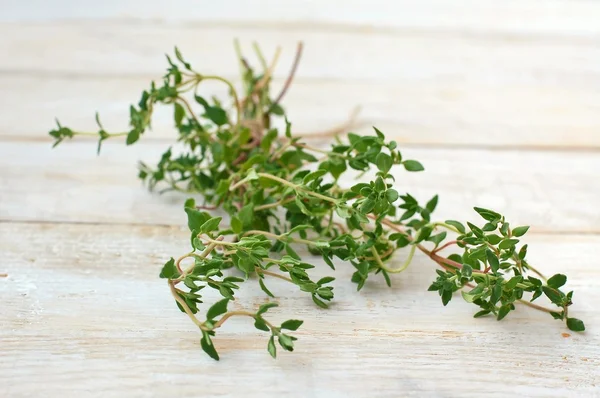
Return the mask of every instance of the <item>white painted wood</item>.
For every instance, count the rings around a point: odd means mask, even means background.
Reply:
[[[567,231],[597,232],[600,218],[597,206],[600,201],[600,181],[597,177],[600,166],[600,158],[594,152],[541,152],[474,150],[456,150],[409,148],[402,151],[405,157],[421,160],[427,170],[422,173],[408,173],[402,170],[395,171],[398,192],[415,194],[420,201],[426,201],[436,194],[441,194],[436,217],[440,219],[476,220],[477,214],[472,210],[473,206],[492,208],[505,214],[513,224],[530,225],[536,231]],[[117,143],[106,143],[100,158],[95,155],[95,141],[67,143],[53,150],[47,142],[1,142],[0,147],[0,220],[29,220],[118,223],[141,223],[183,225],[186,217],[181,208],[185,196],[181,194],[160,195],[147,193],[137,178],[136,163],[141,160],[153,165],[168,146],[163,142],[140,142],[130,147]],[[350,177],[344,184],[349,186],[353,182]]]
[[[187,252],[187,232],[176,228],[141,226],[92,226],[4,223],[0,224],[0,249],[3,255],[0,271],[9,275],[0,279],[0,293],[3,303],[0,333],[0,395],[11,397],[47,396],[134,397],[210,396],[237,397],[241,392],[248,397],[396,397],[400,396],[467,397],[521,395],[535,397],[556,396],[597,397],[600,379],[600,318],[593,304],[600,299],[600,275],[591,251],[600,244],[598,236],[530,236],[529,258],[549,273],[565,270],[569,275],[568,287],[576,289],[571,313],[585,320],[589,331],[582,334],[570,333],[546,314],[522,307],[502,321],[472,318],[473,309],[458,296],[444,309],[436,294],[424,291],[434,277],[434,266],[420,255],[405,273],[394,276],[392,289],[375,279],[358,294],[349,280],[351,270],[341,263],[335,274],[336,304],[328,311],[317,309],[305,295],[281,281],[268,281],[281,304],[269,318],[276,322],[291,318],[304,318],[295,353],[281,353],[275,362],[266,353],[266,338],[244,320],[231,320],[214,339],[223,359],[218,363],[211,360],[198,348],[198,331],[176,308],[163,281],[156,278],[162,262],[169,256]],[[264,294],[251,281],[240,292],[234,307],[252,309],[265,300]],[[317,261],[316,275],[328,275],[332,271]]]
[[[9,72],[44,71],[72,72],[82,75],[128,75],[151,74],[154,78],[166,68],[164,53],[171,53],[174,46],[178,46],[189,61],[202,73],[218,73],[226,76],[237,75],[239,68],[233,48],[233,39],[240,38],[248,58],[253,59],[251,43],[256,40],[268,56],[279,45],[283,50],[275,77],[287,76],[297,41],[305,42],[305,51],[297,76],[324,79],[353,79],[390,82],[401,80],[424,83],[451,81],[497,86],[519,84],[560,85],[598,89],[599,85],[600,38],[594,36],[584,39],[567,36],[561,37],[526,35],[496,35],[416,32],[411,34],[403,32],[366,32],[360,29],[337,30],[317,29],[310,26],[254,24],[239,27],[219,24],[186,26],[113,21],[0,24],[0,51],[12,56],[0,58],[0,70]]]
[[[388,84],[381,82],[372,83],[358,80],[344,81],[324,81],[304,78],[297,80],[283,102],[298,132],[318,132],[343,123],[358,104],[362,107],[355,130],[369,133],[373,124],[400,143],[454,146],[600,148],[600,111],[600,90],[570,85],[551,86],[523,83],[511,85],[484,85],[454,81],[422,82],[404,80]],[[4,89],[0,100],[0,107],[12,111],[0,113],[0,137],[43,139],[48,131],[55,126],[53,118],[58,117],[63,124],[81,131],[97,131],[93,112],[99,111],[105,128],[117,132],[128,128],[129,105],[138,101],[141,91],[149,87],[150,77],[105,78],[0,76],[0,86]],[[174,135],[171,106],[156,110],[150,137],[173,139]],[[202,94],[228,98],[226,88],[219,84],[208,84]],[[274,83],[273,91],[277,92],[283,83],[281,79]],[[31,118],[32,109],[35,109],[35,117]]]
[[[106,0],[101,2],[89,0],[57,0],[50,2],[42,0],[30,0],[26,2],[15,0],[5,0],[0,3],[0,20],[9,22],[96,19],[138,19],[164,23],[225,23],[229,22],[250,24],[274,22],[288,24],[301,22],[331,26],[342,25],[369,27],[366,31],[382,28],[438,30],[455,30],[467,32],[503,32],[533,34],[562,34],[572,36],[590,36],[600,33],[600,28],[597,22],[600,15],[600,5],[594,0],[543,0],[459,0],[450,2],[442,0],[374,0],[366,4],[359,0],[303,0],[299,1],[277,0],[262,0],[250,2],[239,0],[216,1],[176,0],[167,3],[157,0]]]

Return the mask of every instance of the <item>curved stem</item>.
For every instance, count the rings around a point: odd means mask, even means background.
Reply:
[[[285,276],[269,271],[263,269],[259,267],[255,267],[255,271],[258,273],[281,279],[286,281],[289,282],[293,283],[292,279],[289,278]]]
[[[257,173],[258,176],[276,181],[282,184],[293,188],[297,190],[301,190],[307,194],[314,197],[336,204],[338,204],[338,200],[309,190],[300,185],[295,184],[288,181],[279,177],[266,173]]]
[[[293,197],[287,197],[289,198],[282,199],[277,201],[273,203],[261,205],[256,207],[254,207],[254,211],[259,211],[277,207],[291,202],[295,200],[295,198]]]
[[[385,265],[381,259],[380,255],[374,247],[371,247],[371,250],[379,266],[384,270],[389,273],[399,273],[404,271],[411,263],[415,253],[417,246],[412,244],[409,254],[407,258],[402,265],[398,268],[391,268]]]
[[[220,76],[212,75],[198,75],[198,81],[207,80],[214,80],[222,82],[226,84],[229,88],[233,97],[235,103],[237,115],[237,121],[236,125],[239,126],[241,122],[242,113],[241,106],[237,92],[233,84],[229,80],[224,78]]]
[[[289,88],[293,79],[299,63],[302,53],[303,47],[303,43],[299,41],[297,48],[296,54],[292,68],[281,91],[267,111],[267,114],[271,112],[276,105],[281,101]]]
[[[193,313],[185,301],[179,295],[172,281],[168,281],[168,285],[175,300],[180,304],[184,311],[188,316],[194,323],[198,327],[203,330],[207,330],[203,323],[198,320]]]

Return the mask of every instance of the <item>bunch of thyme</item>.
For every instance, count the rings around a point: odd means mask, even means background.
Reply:
[[[438,201],[437,195],[423,204],[409,194],[399,194],[391,171],[398,166],[410,172],[422,172],[423,166],[418,161],[404,158],[395,141],[387,141],[382,132],[375,128],[372,135],[347,134],[342,141],[338,136],[327,150],[308,145],[302,137],[294,135],[280,103],[290,85],[302,51],[299,45],[291,72],[282,89],[275,97],[269,87],[280,50],[269,65],[256,44],[254,49],[262,65],[257,70],[250,66],[237,47],[242,73],[242,91],[238,92],[233,83],[220,76],[206,75],[196,72],[175,47],[175,58],[167,57],[169,67],[160,84],[153,83],[142,94],[138,104],[130,106],[130,129],[120,133],[107,133],[96,115],[99,131],[91,133],[79,132],[60,125],[50,132],[56,144],[79,135],[98,136],[98,152],[103,141],[111,137],[126,136],[127,145],[133,144],[150,128],[153,111],[158,104],[171,106],[179,141],[185,149],[176,155],[170,147],[153,168],[141,162],[139,176],[150,188],[202,194],[204,204],[188,198],[184,207],[191,235],[190,252],[165,263],[159,276],[165,279],[178,307],[201,330],[201,348],[214,359],[220,359],[211,339],[219,328],[233,316],[252,317],[256,328],[269,334],[267,348],[272,357],[276,356],[275,338],[282,349],[292,352],[296,338],[290,334],[301,326],[302,320],[290,319],[277,326],[264,317],[275,302],[264,304],[254,311],[229,311],[228,302],[235,299],[240,283],[256,281],[267,296],[274,298],[267,285],[272,278],[284,280],[309,295],[316,306],[325,308],[334,297],[331,276],[315,280],[309,275],[316,257],[302,258],[294,248],[303,246],[334,270],[335,264],[353,267],[352,281],[360,291],[368,278],[381,277],[389,287],[392,282],[391,274],[402,273],[409,265],[418,249],[440,266],[429,290],[438,292],[445,307],[459,289],[465,300],[480,308],[474,317],[493,315],[500,321],[520,303],[535,308],[565,322],[570,331],[584,331],[584,323],[568,314],[574,292],[560,290],[568,278],[560,273],[547,279],[527,261],[527,245],[521,242],[529,226],[512,227],[503,215],[489,209],[474,208],[482,220],[478,225],[451,220],[433,221],[432,216]],[[197,89],[206,81],[219,81],[227,86],[230,96],[228,103],[201,97]],[[203,288],[217,289],[223,298],[205,311],[205,320],[198,317]],[[346,187],[340,183],[351,169],[364,173],[375,169],[374,179]],[[544,294],[556,308],[551,309],[532,303]],[[463,253],[443,256],[441,252],[455,244]],[[224,211],[229,217],[229,223],[212,214],[212,210]],[[276,117],[285,128],[272,127]],[[405,257],[400,264],[395,257]]]

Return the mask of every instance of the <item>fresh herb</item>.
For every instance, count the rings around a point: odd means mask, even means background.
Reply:
[[[351,279],[360,291],[369,278],[382,278],[388,286],[392,283],[391,275],[406,270],[418,249],[438,264],[437,277],[428,290],[438,292],[445,307],[459,289],[466,301],[479,307],[475,317],[491,314],[500,320],[521,304],[549,313],[553,318],[563,320],[572,331],[584,331],[583,322],[568,315],[573,293],[561,290],[568,279],[562,273],[546,278],[527,261],[527,245],[520,242],[530,227],[525,226],[511,227],[503,215],[491,210],[475,207],[481,222],[435,221],[431,218],[438,202],[437,195],[422,205],[413,195],[399,191],[391,170],[399,166],[409,172],[419,172],[425,168],[418,161],[404,158],[396,142],[390,141],[377,129],[370,135],[347,134],[344,140],[338,138],[326,149],[308,145],[301,136],[295,136],[280,103],[290,85],[303,48],[299,46],[291,74],[281,91],[273,97],[269,89],[279,50],[269,66],[257,45],[253,49],[263,65],[256,71],[239,55],[243,81],[241,93],[225,78],[197,73],[176,48],[174,58],[167,56],[169,66],[160,85],[153,83],[130,108],[130,130],[119,133],[106,133],[97,115],[98,133],[77,132],[60,124],[50,132],[56,144],[79,135],[97,135],[99,152],[102,142],[115,136],[125,136],[127,145],[135,144],[150,127],[153,111],[159,103],[172,107],[174,124],[184,150],[176,152],[169,148],[154,167],[141,163],[139,176],[152,190],[200,193],[205,200],[201,205],[189,198],[184,205],[190,231],[191,252],[164,264],[159,276],[165,279],[178,307],[197,325],[201,333],[200,346],[211,358],[220,359],[211,337],[227,320],[235,316],[252,317],[256,329],[268,333],[267,351],[275,358],[277,350],[276,343],[284,350],[292,352],[296,338],[288,333],[296,331],[302,324],[301,320],[290,319],[277,326],[268,320],[267,313],[276,303],[270,302],[252,311],[228,310],[228,302],[234,300],[240,283],[257,283],[267,297],[275,297],[268,286],[276,279],[283,280],[310,296],[317,307],[326,308],[334,296],[331,276],[315,280],[311,275],[313,257],[301,257],[295,248],[303,246],[334,270],[336,266],[351,266],[354,271]],[[208,80],[218,81],[228,86],[230,97],[227,103],[198,96],[198,87]],[[203,288],[218,290],[223,298],[207,309],[204,320],[198,316]],[[375,171],[373,179],[348,187],[342,185],[343,175]],[[532,303],[543,295],[557,308],[551,309]],[[440,252],[451,246],[457,246],[463,253],[443,257]],[[229,224],[212,214],[208,210],[223,210],[229,217]],[[277,119],[286,127],[279,129],[272,122]],[[394,258],[398,251],[405,260],[400,263]]]

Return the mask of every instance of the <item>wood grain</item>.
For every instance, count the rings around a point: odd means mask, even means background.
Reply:
[[[559,148],[596,150],[600,149],[600,134],[593,133],[600,130],[600,90],[593,90],[588,87],[558,86],[517,83],[499,86],[459,82],[454,80],[431,82],[404,80],[392,83],[359,81],[314,80],[306,78],[297,80],[285,99],[284,104],[297,132],[313,134],[341,124],[347,120],[350,113],[357,105],[362,105],[354,130],[367,133],[374,125],[402,144],[458,147]],[[59,118],[64,124],[80,131],[97,131],[93,113],[98,110],[106,129],[121,131],[128,128],[129,105],[138,101],[141,92],[148,87],[151,77],[130,77],[88,78],[68,76],[0,76],[0,84],[4,94],[0,99],[0,107],[12,111],[0,113],[0,139],[50,139],[46,134],[54,125],[54,117]],[[171,107],[157,108],[150,137],[160,139],[173,137],[173,118]],[[228,98],[226,89],[220,84],[207,84],[201,94],[205,96],[216,95],[221,98]],[[274,93],[282,86],[282,79],[274,82]],[[34,108],[36,118],[28,118]]]
[[[0,290],[4,304],[0,333],[2,357],[0,364],[0,394],[9,397],[38,396],[40,384],[48,396],[147,396],[206,395],[235,396],[244,385],[244,396],[341,397],[401,396],[478,397],[480,388],[490,392],[489,396],[506,396],[509,392],[535,396],[566,395],[593,396],[598,390],[600,362],[600,318],[592,305],[600,298],[599,270],[585,250],[600,245],[598,236],[530,236],[530,258],[548,272],[565,271],[570,275],[568,287],[576,289],[572,312],[586,321],[589,332],[562,337],[563,325],[534,310],[522,307],[502,322],[471,318],[472,308],[458,297],[443,311],[437,295],[425,291],[434,274],[431,262],[420,256],[405,273],[395,276],[391,290],[375,279],[358,294],[349,280],[351,270],[341,263],[335,275],[336,303],[329,311],[318,310],[305,295],[279,281],[269,281],[281,304],[270,316],[275,322],[290,318],[305,319],[294,354],[281,353],[276,362],[266,354],[266,338],[243,320],[232,320],[214,339],[223,359],[219,364],[205,357],[198,347],[198,335],[193,326],[175,307],[163,282],[156,277],[161,263],[170,256],[186,252],[187,231],[172,227],[1,223],[0,246],[4,260],[0,270],[9,276],[0,280]],[[235,308],[254,308],[265,300],[264,294],[251,283],[239,293]],[[466,386],[457,373],[457,369],[478,369]],[[317,260],[316,276],[331,274],[330,269]],[[37,383],[29,382],[33,373]]]
[[[436,194],[441,194],[436,216],[442,220],[449,218],[475,221],[477,215],[472,211],[473,206],[492,208],[504,213],[514,224],[531,225],[533,231],[596,233],[600,222],[597,206],[600,199],[600,181],[595,177],[600,167],[600,158],[594,153],[538,152],[467,150],[441,150],[413,148],[403,151],[405,157],[419,159],[426,167],[425,173],[409,173],[397,169],[397,189],[401,192],[409,191],[421,201],[426,201]],[[185,194],[149,194],[137,178],[136,163],[141,160],[153,165],[167,148],[164,143],[156,142],[139,143],[131,147],[116,143],[106,143],[100,157],[95,156],[95,142],[89,141],[68,143],[52,151],[49,143],[7,142],[0,144],[0,180],[4,188],[0,192],[0,219],[60,222],[172,224],[181,225],[185,220],[181,207]]]

